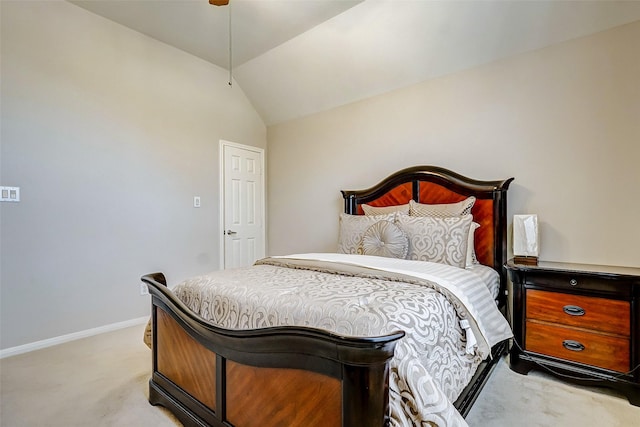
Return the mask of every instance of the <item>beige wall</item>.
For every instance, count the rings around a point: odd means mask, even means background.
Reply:
[[[1,203],[1,348],[7,348],[144,316],[149,313],[149,297],[139,296],[139,277],[144,273],[163,270],[173,284],[183,277],[217,269],[219,257],[218,202],[218,142],[222,139],[265,148],[267,129],[238,86],[229,89],[226,71],[65,2],[2,2],[2,74],[1,185],[20,186],[22,201],[16,204]],[[193,209],[193,195],[201,196],[202,208]]]
[[[268,131],[269,253],[274,254],[310,251],[332,251],[336,249],[338,214],[342,208],[339,190],[366,188],[399,169],[418,164],[439,165],[477,179],[517,178],[509,191],[509,222],[515,213],[538,213],[541,224],[541,259],[632,266],[640,266],[638,211],[640,204],[640,21],[629,25],[434,80],[305,118],[270,127]]]

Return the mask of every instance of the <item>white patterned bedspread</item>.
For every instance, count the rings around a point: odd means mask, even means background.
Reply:
[[[398,343],[390,365],[390,413],[392,426],[429,426],[452,427],[467,425],[452,403],[472,378],[479,364],[489,353],[491,346],[512,336],[509,325],[498,310],[488,289],[478,275],[464,269],[434,263],[346,254],[302,254],[286,257],[274,257],[259,261],[252,267],[220,271],[190,279],[178,285],[173,291],[190,309],[214,324],[231,329],[246,329],[273,326],[312,326],[348,336],[374,336],[387,334],[400,329],[407,333]],[[459,324],[463,317],[470,321],[477,344],[467,351],[467,335]]]

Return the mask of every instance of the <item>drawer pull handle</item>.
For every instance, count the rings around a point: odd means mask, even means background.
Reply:
[[[581,316],[585,315],[585,310],[581,307],[573,305],[566,305],[563,307],[563,311],[567,314],[573,316]]]
[[[570,283],[571,286],[577,286],[578,282],[576,279],[570,279],[569,283]]]
[[[572,351],[583,351],[585,348],[585,346],[579,342],[574,340],[564,340],[562,344],[565,349]]]

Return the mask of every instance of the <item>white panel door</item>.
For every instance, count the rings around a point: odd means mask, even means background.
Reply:
[[[257,259],[263,258],[265,253],[264,206],[263,150],[222,141],[221,145],[223,162],[223,209],[223,248],[224,259],[222,265],[225,269],[245,266],[253,264]]]

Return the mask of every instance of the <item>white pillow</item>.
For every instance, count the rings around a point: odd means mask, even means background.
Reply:
[[[372,206],[365,204],[361,204],[362,208],[365,215],[377,215],[388,214],[398,212],[408,215],[409,213],[409,204],[391,206],[379,207]]]
[[[338,253],[357,254],[364,234],[367,229],[376,222],[384,220],[393,222],[397,214],[393,213],[384,215],[366,216],[368,215],[352,215],[341,212],[339,219],[339,234]]]
[[[459,216],[470,214],[473,206],[476,200],[475,196],[471,196],[466,199],[457,203],[441,204],[423,204],[411,200],[409,204],[409,215],[414,216],[426,216],[444,218],[446,217]]]
[[[394,258],[406,258],[408,251],[408,240],[407,236],[400,227],[389,221],[383,220],[375,223],[368,228],[363,235],[359,253],[366,255],[371,255]]]
[[[409,251],[407,259],[436,262],[463,268],[466,266],[469,235],[473,215],[468,215],[444,218],[424,217],[415,217],[403,215],[399,215],[396,224],[407,234],[409,241]]]

